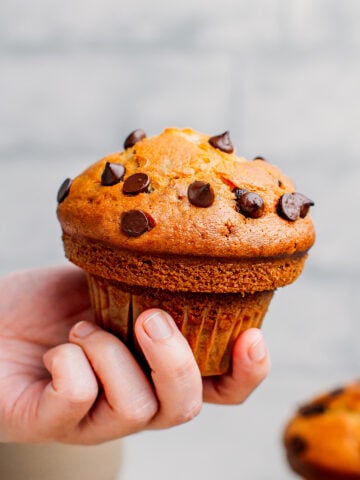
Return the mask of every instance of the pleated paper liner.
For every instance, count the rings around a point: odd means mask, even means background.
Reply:
[[[234,343],[239,334],[245,330],[252,327],[260,328],[274,291],[257,292],[252,294],[168,292],[163,290],[147,289],[136,289],[135,293],[128,291],[128,287],[116,282],[88,274],[88,279],[91,301],[97,324],[119,337],[134,353],[138,354],[138,348],[133,333],[133,325],[139,314],[146,309],[153,308],[161,308],[168,312],[174,319],[178,327],[189,343],[203,376],[218,375],[229,372],[231,368],[231,354]]]

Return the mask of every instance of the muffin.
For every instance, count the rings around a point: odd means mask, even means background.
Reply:
[[[231,348],[240,333],[249,327],[260,327],[275,289],[293,282],[302,271],[307,254],[314,241],[314,227],[308,211],[314,202],[295,190],[293,182],[260,156],[250,161],[236,155],[228,132],[213,136],[202,134],[191,129],[166,128],[161,134],[148,138],[143,130],[133,131],[124,141],[124,150],[107,156],[91,166],[73,180],[66,178],[59,190],[57,215],[62,227],[64,249],[69,260],[82,268],[87,274],[92,304],[98,324],[120,337],[134,353],[138,351],[133,333],[133,323],[142,310],[153,307],[163,308],[170,313],[192,348],[202,375],[219,375],[231,370]]]
[[[318,396],[309,402],[301,406],[287,425],[284,432],[284,444],[289,464],[293,470],[306,480],[360,480],[360,382],[354,382]]]

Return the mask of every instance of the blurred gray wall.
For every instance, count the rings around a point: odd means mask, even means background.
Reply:
[[[277,293],[263,327],[273,359],[273,372],[243,407],[207,407],[193,423],[168,431],[137,435],[125,441],[127,457],[121,479],[132,480],[149,471],[156,480],[189,478],[216,480],[225,473],[228,479],[282,480],[293,478],[284,461],[280,440],[283,424],[296,405],[314,393],[360,375],[358,321],[360,277],[359,237],[360,157],[360,2],[356,0],[184,0],[180,2],[135,0],[130,2],[110,0],[0,0],[0,273],[20,268],[38,266],[64,261],[55,211],[56,190],[66,176],[74,177],[88,164],[121,147],[127,134],[135,128],[144,128],[150,136],[168,126],[191,127],[207,133],[219,133],[229,128],[237,152],[249,158],[261,154],[296,180],[298,189],[317,202],[312,212],[317,228],[317,241],[301,279]]]

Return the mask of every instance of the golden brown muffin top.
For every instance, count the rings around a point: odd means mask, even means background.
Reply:
[[[360,479],[360,381],[350,384],[318,396],[308,403],[300,407],[295,415],[288,424],[284,433],[284,441],[290,465],[299,473],[307,478],[346,479]]]
[[[277,257],[306,252],[314,242],[314,229],[308,210],[313,203],[304,196],[296,192],[293,183],[274,166],[261,158],[250,161],[235,155],[228,132],[213,137],[188,129],[167,128],[159,135],[147,138],[142,131],[133,131],[125,141],[125,150],[107,156],[88,168],[73,180],[67,179],[60,188],[58,195],[58,216],[65,234],[99,241],[117,248],[143,253],[232,258]]]

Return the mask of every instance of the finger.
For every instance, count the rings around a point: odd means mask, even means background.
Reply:
[[[78,346],[69,344],[64,344],[47,351],[43,358],[44,363],[51,375],[52,381],[48,383],[43,392],[39,403],[36,428],[51,439],[60,440],[64,433],[70,433],[73,429],[87,413],[93,404],[98,394],[98,385],[94,374],[83,352]]]
[[[119,339],[92,323],[82,321],[75,325],[70,332],[70,340],[80,346],[84,351],[104,391],[92,412],[84,421],[80,427],[80,435],[83,443],[96,443],[124,436],[142,429],[156,413],[158,407],[152,386],[133,356],[126,347]]]
[[[159,412],[151,423],[150,428],[165,428],[189,421],[200,412],[202,404],[202,383],[200,373],[188,343],[178,329],[173,319],[164,311],[157,309],[151,309],[141,314],[135,323],[135,334],[150,367],[153,380],[160,406]]]
[[[265,378],[269,372],[270,368],[270,360],[263,336],[259,329],[253,328],[247,330],[241,334],[235,343],[232,356],[233,365],[231,374],[218,377],[210,377],[204,379],[204,401],[212,403],[225,404],[238,404],[243,402],[250,394]]]

